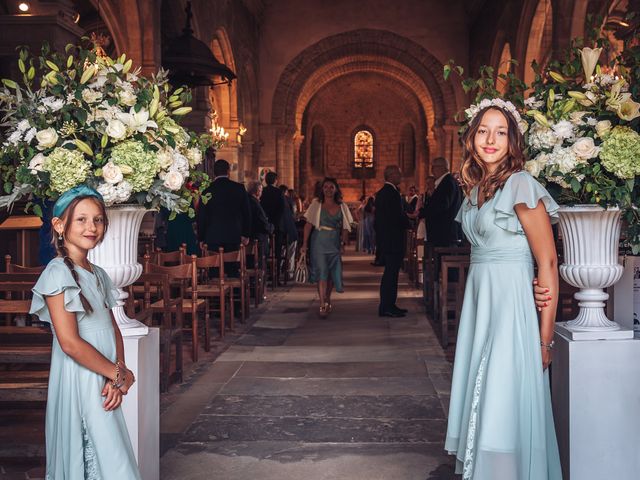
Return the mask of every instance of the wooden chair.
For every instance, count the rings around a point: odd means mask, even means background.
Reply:
[[[10,273],[16,273],[39,274],[43,272],[45,266],[27,267],[17,264],[11,262],[12,258],[11,255],[5,255],[5,272]]]
[[[144,292],[143,304],[145,308],[135,317],[149,326],[160,326],[160,351],[161,355],[160,374],[160,388],[161,392],[167,391],[170,384],[176,382],[182,382],[183,374],[183,305],[182,298],[171,298],[171,288],[169,275],[162,273],[143,273],[135,283],[143,286]],[[172,345],[175,345],[175,370],[171,371]],[[153,301],[152,297],[159,287],[161,298],[157,301]]]
[[[457,331],[457,324],[460,318],[462,308],[466,278],[470,263],[470,257],[465,255],[451,255],[441,257],[440,264],[440,273],[439,298],[440,310],[439,314],[440,332],[440,336],[442,347],[446,349],[449,344],[449,329],[452,325]],[[454,283],[449,281],[451,268],[458,272],[458,280]],[[453,313],[454,323],[450,325],[449,313]],[[453,286],[453,292],[451,292],[450,286]]]
[[[5,317],[5,325],[10,326],[13,319],[18,315],[26,319],[30,309],[31,303],[31,289],[37,280],[38,274],[12,274],[4,273],[0,275],[0,317]]]
[[[184,242],[177,251],[171,252],[164,252],[158,248],[151,257],[151,262],[157,265],[164,266],[179,265],[187,262],[186,245]]]
[[[220,338],[224,338],[225,330],[226,302],[229,301],[230,330],[233,331],[235,327],[234,312],[233,288],[226,284],[224,265],[224,251],[221,247],[218,252],[208,251],[205,244],[203,247],[203,256],[196,258],[195,265],[201,279],[201,284],[199,287],[199,295],[205,298],[218,300],[220,319]],[[218,269],[218,274],[217,278],[210,278],[209,273],[213,268]],[[210,301],[210,305],[213,312],[213,303]]]
[[[232,252],[223,252],[223,262],[228,263],[239,263],[239,277],[231,277],[227,274],[224,278],[225,285],[231,287],[233,302],[236,298],[236,290],[238,293],[240,304],[241,323],[245,323],[248,316],[250,307],[249,296],[249,281],[246,269],[246,251],[244,245],[240,245],[240,250]]]
[[[254,305],[257,308],[264,297],[265,284],[264,258],[260,258],[260,248],[258,240],[254,240],[246,247],[246,259],[252,258],[253,268],[247,268],[247,275],[250,283],[249,286],[249,291],[253,286],[254,300]]]
[[[192,360],[197,363],[198,357],[199,344],[198,323],[199,323],[198,314],[200,311],[204,312],[204,332],[205,342],[204,347],[206,352],[210,350],[209,313],[209,305],[207,299],[199,298],[198,293],[198,282],[196,264],[196,256],[192,255],[189,262],[178,265],[170,266],[157,265],[147,261],[145,267],[146,273],[157,273],[167,275],[169,281],[172,286],[177,286],[178,292],[178,298],[182,303],[182,311],[191,315],[192,322],[191,326],[192,340]],[[166,297],[162,299],[152,303],[149,307],[160,309],[164,308]]]
[[[271,281],[271,285],[273,290],[277,288],[279,280],[279,269],[276,248],[275,234],[270,234],[269,239],[268,269]]]

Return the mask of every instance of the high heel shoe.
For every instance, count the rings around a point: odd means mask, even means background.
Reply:
[[[327,302],[326,305],[328,315],[329,314],[332,312],[332,306],[331,302]]]
[[[323,304],[319,307],[319,316],[322,318],[326,318],[328,314],[327,303]]]

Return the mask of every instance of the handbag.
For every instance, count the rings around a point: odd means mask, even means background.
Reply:
[[[302,252],[297,262],[294,274],[294,281],[299,284],[303,284],[307,283],[308,275],[309,275],[306,260],[306,253]]]

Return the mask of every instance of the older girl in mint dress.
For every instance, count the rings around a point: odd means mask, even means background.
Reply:
[[[473,116],[465,136],[465,157],[462,174],[468,194],[457,216],[471,245],[471,256],[457,341],[445,449],[456,456],[456,470],[464,479],[483,480],[562,480],[553,420],[547,368],[551,359],[555,303],[543,312],[539,322],[532,291],[534,259],[538,265],[538,274],[550,288],[550,296],[557,298],[558,281],[551,222],[556,220],[558,207],[545,189],[528,173],[523,171],[522,138],[515,115],[499,101]]]
[[[33,289],[31,312],[52,326],[53,340],[46,415],[46,480],[81,480],[136,479],[140,478],[121,408],[122,397],[133,383],[133,374],[125,367],[122,338],[110,311],[115,304],[112,282],[104,270],[89,263],[86,257],[87,252],[102,240],[106,226],[106,213],[100,195],[88,187],[83,186],[72,189],[61,196],[54,207],[55,246],[59,256],[48,264]]]

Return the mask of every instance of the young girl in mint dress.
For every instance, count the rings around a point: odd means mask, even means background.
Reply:
[[[489,107],[479,110],[472,118],[464,139],[465,154],[461,174],[467,196],[457,218],[471,244],[471,264],[467,280],[457,342],[445,449],[456,456],[456,471],[466,480],[562,480],[550,398],[548,369],[551,360],[553,331],[556,307],[555,300],[537,317],[532,288],[534,260],[537,265],[540,284],[549,287],[549,296],[557,300],[558,283],[557,260],[551,225],[557,218],[558,206],[543,187],[523,170],[523,138],[519,128],[519,117],[513,105],[495,98]]]
[[[79,186],[61,195],[54,206],[52,224],[54,232],[54,242],[58,256],[48,264],[33,289],[33,298],[30,312],[52,326],[53,340],[46,415],[46,480],[76,480],[139,479],[140,477],[120,405],[123,397],[135,381],[133,375],[125,366],[123,340],[110,310],[115,304],[112,281],[101,268],[89,263],[86,253],[103,239],[107,226],[107,218],[103,201],[99,193],[87,186]]]

